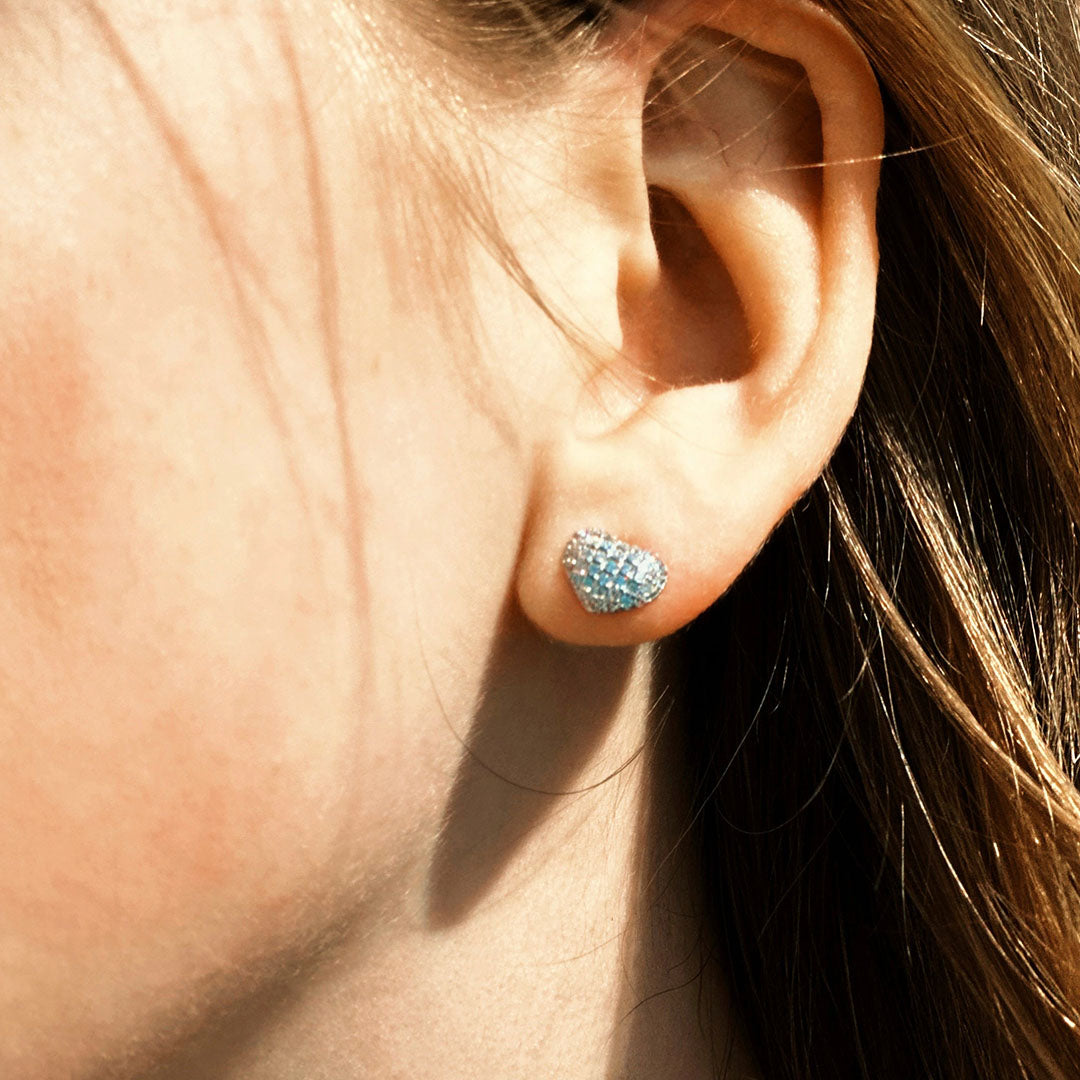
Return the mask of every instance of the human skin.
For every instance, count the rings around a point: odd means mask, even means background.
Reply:
[[[567,643],[526,619],[515,598],[523,539],[536,506],[538,461],[593,388],[572,345],[455,216],[450,193],[417,164],[435,136],[415,124],[415,93],[384,64],[398,32],[343,45],[343,8],[314,13],[296,5],[113,2],[10,15],[0,32],[8,56],[0,131],[0,492],[0,1030],[0,1075],[13,1080],[116,1076],[285,1077],[707,1075],[710,1044],[733,1038],[720,974],[707,978],[711,1023],[698,1018],[697,892],[679,857],[663,861],[684,828],[686,806],[664,779],[665,744],[646,754],[658,714],[647,633],[616,648]],[[505,230],[544,293],[577,306],[605,348],[618,348],[626,218],[642,201],[598,199],[612,177],[567,163],[608,158],[593,129],[576,139],[543,118],[492,129],[492,186]],[[591,82],[589,107],[622,102],[621,86]],[[620,1026],[617,1019],[656,990],[670,991]]]
[[[419,885],[462,748],[453,731],[467,727],[506,598],[527,492],[528,445],[564,362],[556,334],[531,332],[528,352],[501,349],[520,322],[542,319],[488,263],[489,345],[455,364],[437,308],[473,303],[465,286],[439,296],[439,265],[401,281],[389,257],[384,213],[401,163],[380,146],[378,127],[355,122],[363,100],[390,119],[405,95],[350,73],[319,32],[267,7],[227,6],[197,20],[191,3],[155,11],[113,3],[95,13],[64,10],[8,28],[8,49],[19,57],[4,118],[3,362],[0,366],[0,598],[0,755],[5,826],[0,843],[0,1073],[13,1080],[142,1070],[213,1016],[316,965],[328,940],[347,954],[387,916],[427,921]],[[341,337],[328,341],[325,266],[333,262]],[[528,369],[519,380],[487,376],[492,358]],[[588,924],[565,932],[567,952],[591,947]],[[366,1053],[389,1060],[372,1039]]]

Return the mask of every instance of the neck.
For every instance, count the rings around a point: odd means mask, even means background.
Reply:
[[[301,1076],[459,1080],[475,1077],[557,1076],[562,1080],[621,1078],[700,1080],[751,1073],[715,1064],[742,1061],[721,982],[702,955],[693,845],[685,841],[690,814],[668,757],[675,751],[662,729],[665,696],[653,693],[650,650],[570,650],[519,629],[495,660],[433,833],[424,842],[405,899],[364,934],[345,935],[301,981],[243,1018],[241,1033],[220,1029],[170,1068],[167,1075],[265,1079]]]

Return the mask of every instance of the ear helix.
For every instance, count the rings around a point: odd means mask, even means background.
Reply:
[[[640,608],[656,600],[666,585],[668,572],[664,562],[654,553],[614,537],[601,529],[587,528],[577,531],[565,547],[562,563],[572,589],[586,611],[595,614],[612,614]]]

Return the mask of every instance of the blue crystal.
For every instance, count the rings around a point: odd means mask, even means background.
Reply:
[[[658,555],[617,539],[599,529],[586,529],[576,532],[565,549],[563,560],[570,584],[581,603],[590,613],[610,613],[632,610],[654,601],[666,585],[667,569]]]

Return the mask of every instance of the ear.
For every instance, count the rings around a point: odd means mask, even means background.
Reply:
[[[606,60],[624,107],[604,113],[604,123],[621,129],[622,138],[603,140],[613,217],[620,222],[617,310],[622,339],[582,386],[580,410],[554,435],[542,453],[516,587],[523,610],[544,632],[571,643],[625,645],[663,637],[692,620],[722,594],[825,465],[854,410],[871,342],[877,265],[875,207],[883,127],[880,93],[862,52],[848,30],[813,3],[796,0],[660,0],[614,21]],[[659,555],[667,567],[667,584],[655,600],[633,610],[593,615],[577,599],[560,562],[567,543],[580,528],[598,528]]]

